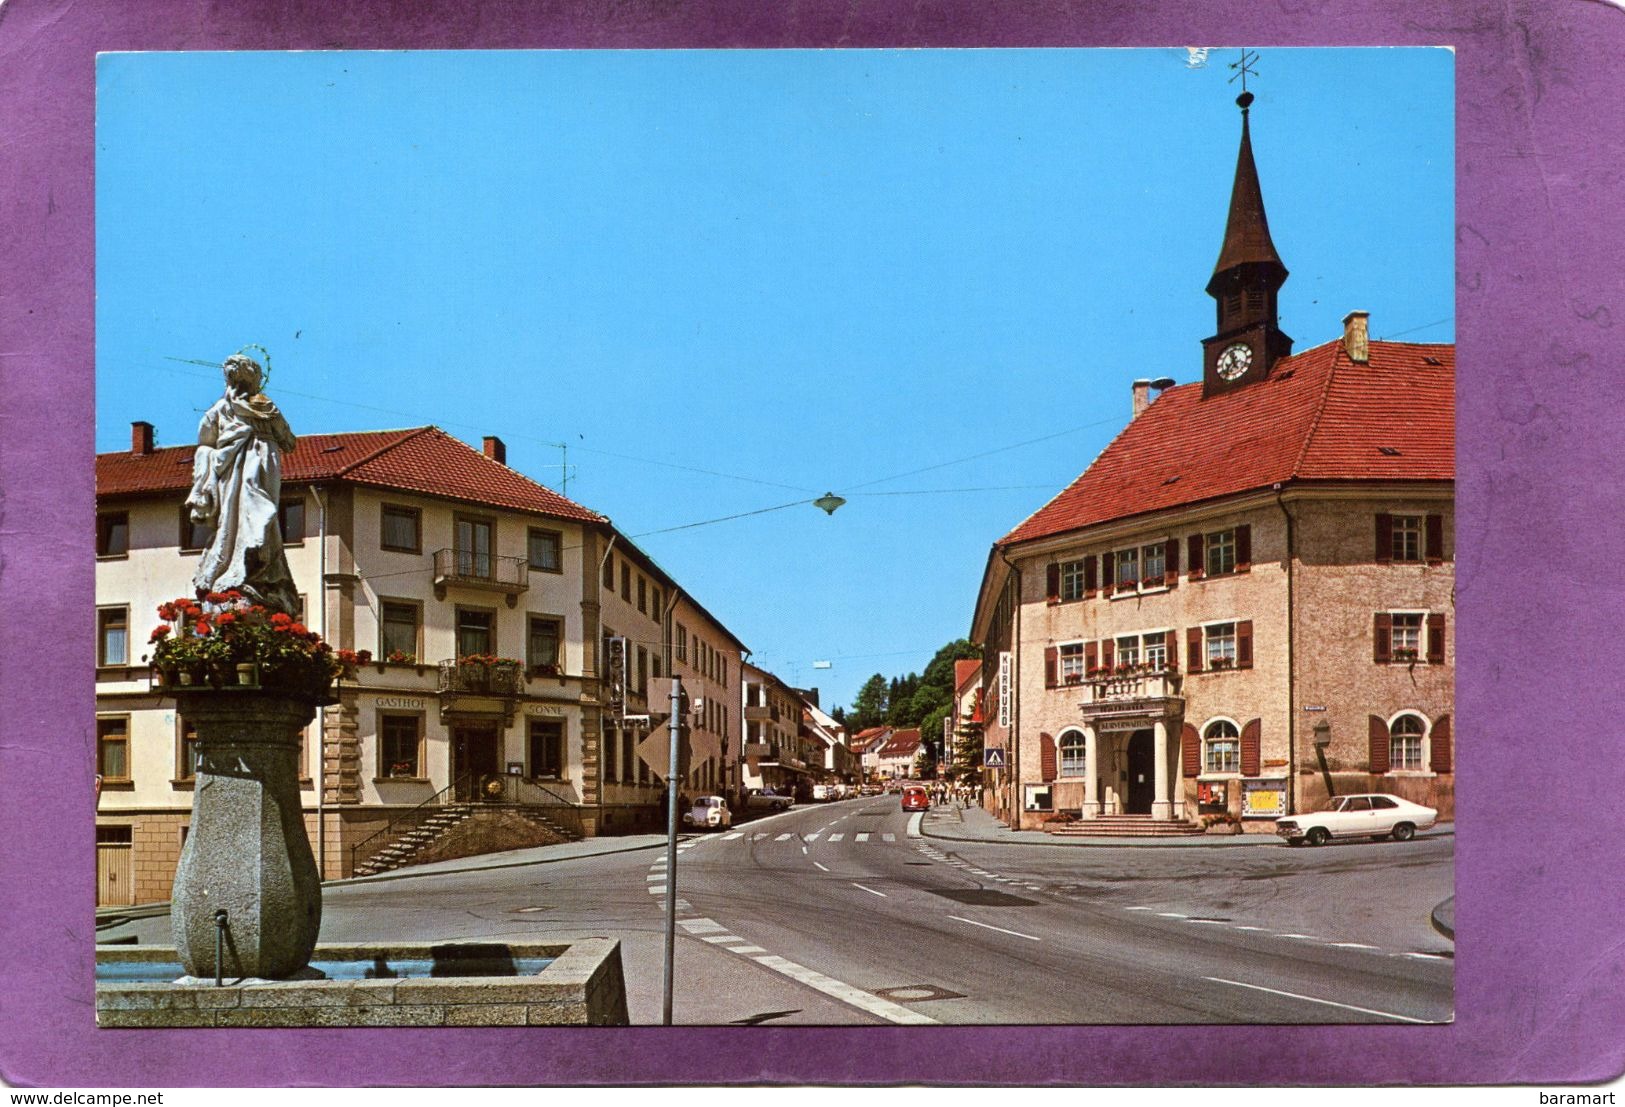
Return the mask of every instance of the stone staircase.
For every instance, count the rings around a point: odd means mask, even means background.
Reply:
[[[355,868],[353,876],[370,876],[390,871],[413,863],[415,858],[448,833],[474,816],[479,805],[468,803],[455,803],[444,806],[414,828],[389,841],[385,846]],[[562,826],[541,808],[506,806],[500,809],[518,815],[559,843],[580,839],[580,835]]]
[[[1200,824],[1181,819],[1156,819],[1148,814],[1115,814],[1069,823],[1045,824],[1044,831],[1058,837],[1166,837],[1201,835],[1206,832]]]

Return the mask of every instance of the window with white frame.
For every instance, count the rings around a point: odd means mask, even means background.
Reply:
[[[1166,565],[1166,549],[1164,543],[1155,543],[1142,548],[1142,579],[1152,585],[1159,585],[1163,583]]]
[[[1203,747],[1203,769],[1206,774],[1240,774],[1240,749],[1239,734],[1234,724],[1220,719],[1209,725],[1204,736]]]
[[[1390,615],[1391,655],[1395,661],[1415,660],[1421,657],[1422,632],[1425,616],[1421,613],[1394,613]]]
[[[1081,732],[1074,729],[1061,734],[1059,748],[1059,772],[1061,777],[1080,777],[1085,775],[1086,766],[1085,759],[1085,735]]]
[[[127,607],[98,609],[98,646],[97,663],[100,667],[129,665],[129,616]]]
[[[1411,714],[1405,714],[1396,719],[1390,728],[1390,770],[1420,771],[1425,767],[1423,757],[1423,742],[1426,726],[1421,717]]]
[[[1140,662],[1140,652],[1141,638],[1137,635],[1117,637],[1115,644],[1116,652],[1116,666],[1121,667],[1137,666]]]
[[[1119,550],[1114,556],[1116,564],[1114,577],[1116,585],[1120,588],[1126,588],[1137,587],[1139,580],[1139,549]]]
[[[1204,536],[1205,546],[1205,573],[1210,576],[1234,572],[1236,567],[1236,535],[1234,529],[1208,533]]]
[[[1084,645],[1080,643],[1061,644],[1057,651],[1059,662],[1059,678],[1063,684],[1079,684],[1085,676]]]
[[[1204,629],[1204,654],[1205,666],[1210,669],[1218,669],[1234,667],[1236,662],[1236,629],[1234,623],[1209,624]]]
[[[1164,631],[1143,635],[1144,662],[1147,668],[1153,671],[1166,670],[1168,661],[1167,650],[1167,635]]]
[[[1060,590],[1059,599],[1063,601],[1080,600],[1085,594],[1086,568],[1085,568],[1087,558],[1060,563]]]
[[[1424,518],[1419,515],[1395,515],[1391,517],[1392,539],[1392,556],[1394,561],[1423,561],[1424,539]]]
[[[422,762],[422,716],[405,714],[380,714],[379,719],[378,775],[383,778],[420,779],[424,776]]]

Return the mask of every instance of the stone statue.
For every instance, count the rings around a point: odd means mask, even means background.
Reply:
[[[240,352],[224,361],[225,395],[207,410],[200,424],[193,466],[193,483],[186,504],[194,523],[213,527],[213,537],[202,554],[193,581],[198,596],[234,589],[272,610],[297,616],[298,598],[284,554],[278,518],[282,454],[294,447],[296,440],[276,405],[262,392],[265,372],[257,362]]]

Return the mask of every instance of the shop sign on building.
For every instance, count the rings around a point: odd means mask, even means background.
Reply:
[[[1012,672],[1012,655],[1008,650],[1000,653],[1000,662],[998,682],[998,693],[999,697],[998,710],[999,725],[1003,728],[1008,728],[1010,723],[1011,684]]]

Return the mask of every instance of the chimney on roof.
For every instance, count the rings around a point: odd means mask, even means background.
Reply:
[[[1347,355],[1351,362],[1365,364],[1369,362],[1369,312],[1357,310],[1347,314],[1343,320],[1345,330],[1343,344]]]
[[[504,442],[497,436],[485,436],[483,440],[483,454],[501,464],[506,464],[506,451]]]
[[[154,427],[151,423],[143,421],[133,421],[131,425],[132,430],[131,451],[132,455],[141,456],[151,454],[154,449]]]
[[[1147,378],[1141,378],[1133,381],[1132,386],[1132,418],[1136,418],[1150,406],[1150,390],[1152,386],[1151,380]]]

